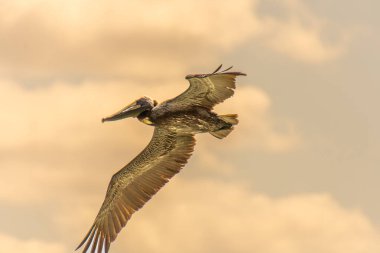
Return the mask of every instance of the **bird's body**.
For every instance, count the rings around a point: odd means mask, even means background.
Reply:
[[[194,134],[207,132],[220,139],[228,135],[232,130],[234,125],[238,123],[236,114],[218,115],[212,111],[213,106],[231,96],[235,87],[235,76],[246,74],[238,72],[217,72],[221,66],[211,74],[190,75],[185,78],[190,80],[190,87],[183,94],[159,104],[149,98],[145,97],[139,99],[119,112],[102,120],[107,121],[117,120],[127,117],[136,117],[145,124],[151,125],[155,128],[153,136],[149,144],[139,155],[113,176],[107,190],[106,197],[92,227],[78,248],[85,244],[83,252],[91,248],[91,252],[108,252],[111,243],[130,218],[133,213],[140,208],[173,176],[185,165],[194,148],[195,143]]]
[[[167,111],[163,113],[161,112],[162,108],[158,105],[156,110],[154,107],[150,116],[146,115],[142,121],[148,122],[148,124],[156,126],[164,126],[173,131],[178,133],[189,134],[194,134],[206,132],[211,132],[216,131],[224,127],[231,127],[231,125],[219,118],[216,114],[205,108],[201,107],[195,106],[189,110],[183,111]]]

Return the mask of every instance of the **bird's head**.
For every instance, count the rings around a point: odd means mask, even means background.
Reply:
[[[152,110],[153,107],[157,105],[157,101],[151,99],[151,98],[145,96],[138,99],[132,103],[128,105],[121,110],[110,116],[102,119],[102,122],[109,121],[113,121],[123,119],[129,117],[137,117],[143,113]]]

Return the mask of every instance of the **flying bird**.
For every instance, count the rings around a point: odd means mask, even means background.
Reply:
[[[227,136],[238,122],[236,114],[218,115],[212,110],[215,105],[234,95],[236,77],[247,75],[240,72],[230,72],[231,67],[221,71],[222,64],[214,72],[207,74],[194,74],[185,76],[190,84],[189,88],[184,92],[176,97],[165,101],[159,104],[154,100],[144,96],[138,99],[118,112],[108,117],[102,119],[102,122],[119,120],[129,117],[135,117],[145,124],[154,126],[153,136],[147,147],[122,169],[113,175],[108,187],[105,199],[99,211],[91,228],[76,250],[84,245],[83,252],[108,252],[111,244],[135,211],[139,209],[171,178],[182,169],[191,155],[195,145],[194,135],[200,133],[209,133],[215,137],[221,139]]]

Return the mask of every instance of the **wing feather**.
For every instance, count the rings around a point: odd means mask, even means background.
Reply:
[[[92,244],[91,253],[95,253],[96,247],[98,245],[98,241],[100,232],[98,228],[96,231],[96,233]]]
[[[101,231],[100,236],[98,247],[97,253],[101,253],[103,248],[104,241],[105,239],[103,234]]]
[[[95,252],[96,247],[100,253],[104,245],[105,253],[108,252],[111,243],[116,239],[117,235],[126,224],[134,212],[139,209],[172,177],[181,170],[191,155],[196,141],[192,135],[177,134],[163,127],[156,127],[152,139],[146,148],[134,159],[127,165],[113,176],[107,190],[107,194],[93,225],[77,249],[85,245],[83,252],[86,252],[91,246],[91,253]]]
[[[246,74],[239,72],[225,72],[233,67],[228,68],[225,70],[218,72],[222,66],[221,64],[213,73],[209,74],[200,74],[190,75],[186,76],[190,83],[189,88],[184,92],[178,96],[172,99],[166,101],[162,104],[165,106],[174,108],[178,110],[183,110],[195,106],[199,106],[211,109],[217,104],[222,102],[233,95],[236,87],[235,83],[236,81],[236,77],[241,75],[245,76]]]

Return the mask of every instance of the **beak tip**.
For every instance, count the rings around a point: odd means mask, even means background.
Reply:
[[[105,122],[105,118],[102,118],[101,121],[103,124]]]

